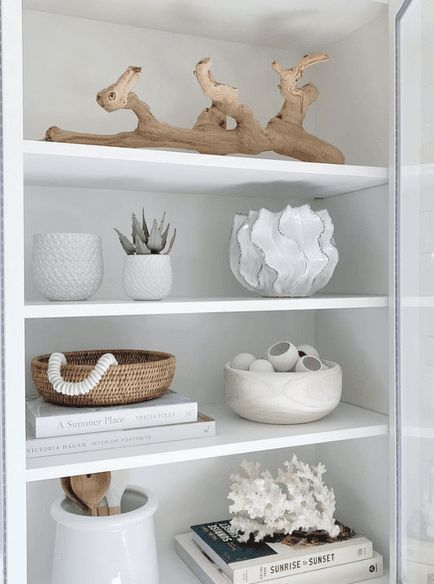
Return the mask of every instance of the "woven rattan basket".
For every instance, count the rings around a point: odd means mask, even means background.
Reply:
[[[47,376],[49,355],[38,356],[32,360],[32,379],[38,391],[46,401],[59,405],[81,407],[123,405],[145,401],[157,398],[169,389],[174,375],[176,361],[173,355],[161,352],[137,350],[116,350],[109,349],[64,353],[68,363],[61,368],[62,377],[68,382],[78,382],[84,380],[94,367],[100,357],[106,353],[112,353],[120,365],[110,367],[98,385],[87,395],[70,396],[55,392]]]

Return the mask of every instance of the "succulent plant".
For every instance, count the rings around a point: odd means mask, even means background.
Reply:
[[[141,222],[133,212],[132,217],[132,242],[117,229],[115,230],[119,237],[120,242],[125,252],[129,255],[162,254],[166,255],[170,253],[176,237],[176,227],[169,242],[167,245],[170,226],[170,222],[165,227],[166,211],[165,211],[159,224],[154,218],[150,232],[145,219],[144,211],[142,208],[142,218]]]

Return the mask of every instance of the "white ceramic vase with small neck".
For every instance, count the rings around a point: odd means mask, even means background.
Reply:
[[[166,297],[170,294],[172,287],[172,272],[170,255],[150,254],[148,255],[127,255],[125,258],[123,276],[123,286],[126,293],[129,297],[135,300],[160,300]]]
[[[34,235],[33,240],[32,273],[33,282],[40,293],[50,300],[59,301],[75,301],[86,300],[97,292],[102,282],[104,271],[101,238],[97,234],[81,233],[42,233]]]
[[[110,516],[93,517],[85,515],[77,505],[63,498],[54,501],[51,507],[51,515],[56,524],[56,532],[53,559],[51,584],[158,584],[159,580],[153,516],[157,508],[157,501],[149,491],[130,486],[124,493],[121,503],[121,514]]]

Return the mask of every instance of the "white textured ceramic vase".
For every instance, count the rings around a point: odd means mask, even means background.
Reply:
[[[99,517],[85,516],[76,505],[62,498],[52,503],[51,514],[56,524],[56,531],[51,584],[158,584],[158,568],[153,516],[157,508],[157,502],[153,495],[138,487],[129,487],[123,495],[121,507],[122,513],[118,515]]]
[[[98,235],[82,233],[45,233],[43,234],[35,234],[33,240],[32,277],[37,290],[50,300],[65,301],[74,301],[85,300],[97,292],[102,282],[104,272],[101,239]]]
[[[281,212],[273,213],[264,208],[259,211],[251,211],[246,215],[239,214],[235,215],[230,247],[230,263],[233,274],[244,287],[265,296],[276,297],[299,297],[310,296],[325,286],[331,278],[338,261],[338,252],[333,240],[334,226],[327,210],[315,211],[307,204],[299,207],[288,206]]]
[[[234,370],[228,362],[225,368],[225,398],[230,407],[243,418],[258,422],[276,424],[293,424],[311,422],[321,419],[333,411],[341,401],[342,387],[342,371],[340,366],[336,363],[325,361],[326,369],[314,372],[267,372]]]
[[[123,277],[123,286],[126,293],[129,297],[135,300],[159,300],[165,298],[170,294],[172,287],[172,271],[170,255],[148,254],[150,255],[129,255],[125,257]]]

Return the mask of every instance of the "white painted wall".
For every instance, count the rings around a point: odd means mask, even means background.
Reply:
[[[358,30],[326,49],[331,58],[331,64],[318,70],[316,79],[321,90],[321,96],[317,106],[316,132],[338,146],[345,154],[347,164],[360,164],[388,166],[388,114],[389,84],[388,61],[388,27],[387,14],[366,24]]]
[[[189,127],[193,126],[199,113],[210,104],[203,94],[193,74],[194,65],[203,57],[213,56],[215,79],[239,88],[240,100],[251,106],[258,120],[264,124],[280,110],[282,100],[277,85],[278,77],[271,67],[272,61],[277,59],[289,66],[300,58],[299,53],[216,40],[198,36],[189,36],[39,12],[24,11],[24,138],[40,139],[50,125],[83,131],[110,133],[135,128],[136,118],[131,112],[123,111],[108,114],[95,103],[95,96],[98,91],[116,80],[128,65],[139,65],[144,68],[136,89],[137,94],[150,105],[152,111],[158,118],[171,124]]]

